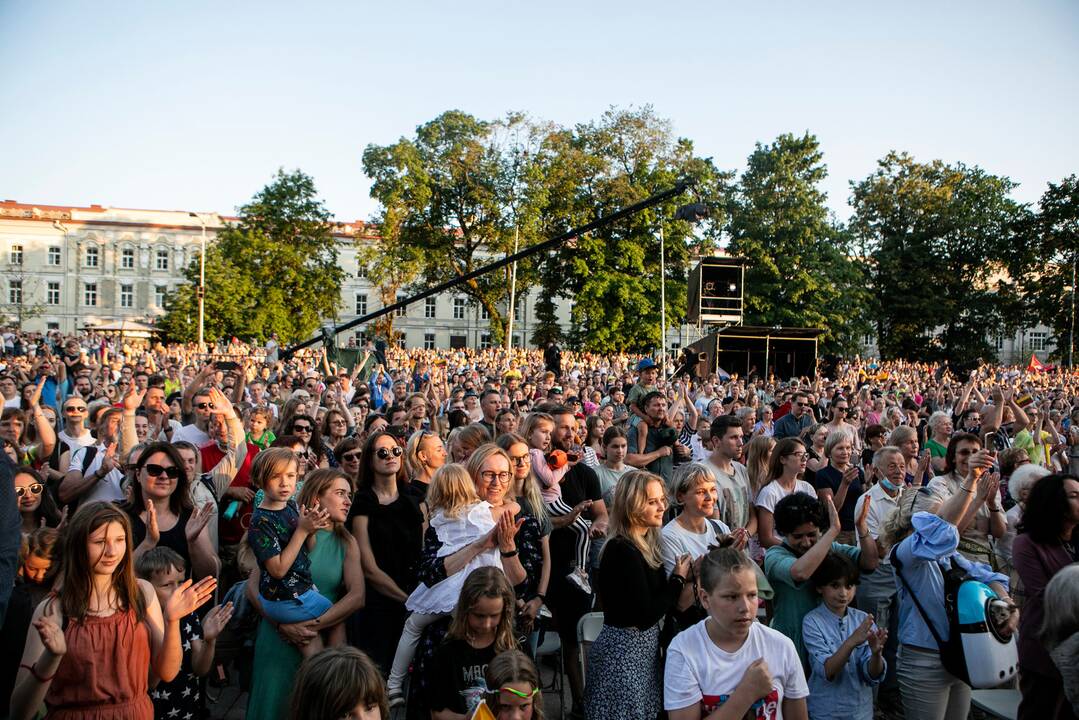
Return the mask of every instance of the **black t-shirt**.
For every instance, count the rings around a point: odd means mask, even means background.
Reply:
[[[422,502],[426,500],[426,496],[429,486],[429,484],[415,478],[413,478],[409,484],[410,491],[414,494],[418,501]]]
[[[446,710],[464,715],[470,708],[469,696],[485,683],[485,676],[488,665],[496,655],[494,644],[481,649],[473,648],[466,640],[454,638],[446,641],[436,650],[429,677],[430,694],[428,700],[428,706],[433,711]]]
[[[573,507],[587,499],[595,501],[602,500],[602,494],[598,477],[592,469],[579,462],[568,471],[561,483],[562,499],[568,506]],[[552,576],[556,575],[561,576],[567,574],[576,567],[575,557],[576,535],[570,528],[564,527],[553,531],[550,536],[550,553],[552,561]],[[586,511],[582,515],[589,518],[591,511]]]
[[[348,525],[351,529],[357,516],[368,516],[368,536],[374,558],[380,569],[392,578],[402,591],[409,594],[417,585],[417,570],[422,543],[422,531],[423,517],[419,507],[419,498],[406,483],[397,482],[398,497],[389,505],[381,505],[373,489],[365,488],[357,492],[348,517]],[[369,587],[367,591],[369,605],[388,600],[374,589]]]
[[[192,514],[192,510],[186,509],[181,511],[178,520],[174,526],[167,531],[160,531],[159,541],[156,546],[170,548],[179,554],[185,562],[187,578],[191,576],[191,563],[190,552],[186,534],[186,526]],[[140,513],[129,507],[127,511],[132,527],[132,547],[138,547],[145,539],[147,530],[145,524],[141,518]]]
[[[838,510],[842,530],[852,532],[855,528],[855,507],[857,500],[865,490],[864,475],[862,470],[858,467],[858,476],[848,487],[843,505]],[[842,473],[829,464],[816,472],[811,483],[817,490],[830,489],[834,494],[838,492],[842,482]]]

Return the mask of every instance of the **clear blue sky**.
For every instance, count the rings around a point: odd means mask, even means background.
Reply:
[[[848,180],[864,178],[888,150],[907,150],[920,160],[961,161],[1019,181],[1018,200],[1036,201],[1046,184],[1079,170],[1079,2],[1068,0],[929,2],[589,2],[276,2],[0,0],[0,199],[59,204],[86,204],[231,212],[265,184],[278,166],[309,172],[330,209],[342,220],[368,218],[374,209],[360,160],[367,143],[388,144],[446,109],[456,108],[490,119],[514,109],[566,125],[597,118],[607,107],[651,105],[721,167],[740,170],[756,141],[768,142],[779,133],[812,131],[820,140],[831,175],[825,185],[833,211],[847,217]]]

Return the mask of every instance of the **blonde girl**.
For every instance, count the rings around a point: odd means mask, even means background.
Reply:
[[[492,537],[498,525],[496,514],[490,503],[479,498],[474,481],[464,466],[457,464],[446,464],[436,471],[427,492],[426,501],[431,525],[442,544],[438,551],[438,557],[446,557],[486,537]],[[405,623],[388,679],[388,690],[391,707],[403,704],[402,684],[424,628],[441,618],[447,617],[459,598],[462,587],[469,572],[480,567],[501,567],[501,558],[493,540],[489,547],[477,554],[463,569],[432,586],[420,583],[404,604],[411,613]]]

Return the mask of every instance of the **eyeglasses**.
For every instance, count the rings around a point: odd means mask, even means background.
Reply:
[[[293,431],[297,433],[301,432],[304,433],[312,433],[312,427],[308,425],[293,425]]]
[[[202,403],[198,403],[194,406],[200,410],[210,409],[214,409],[214,404],[210,402],[206,402]]]
[[[377,449],[375,453],[378,458],[382,460],[387,460],[392,456],[396,458],[401,456],[403,454],[403,450],[399,446],[395,446],[391,448],[385,448],[385,447]]]
[[[531,458],[529,454],[526,454],[521,456],[511,457],[511,459],[515,465],[520,467],[528,465],[531,463]]]
[[[796,458],[800,460],[804,460],[808,457],[808,453],[802,452],[796,453],[790,453],[785,457],[792,457]]]
[[[43,485],[39,483],[34,483],[25,487],[15,487],[15,493],[17,498],[21,498],[28,492],[32,495],[36,496],[41,494],[43,490]]]
[[[343,454],[340,458],[342,461],[349,462],[358,462],[361,457],[361,452],[357,451]]]
[[[176,466],[162,466],[158,464],[146,464],[143,467],[149,477],[159,477],[164,474],[171,479],[178,479],[182,472],[180,468]]]
[[[510,472],[502,472],[500,473],[492,471],[485,471],[480,473],[481,478],[488,483],[492,483],[497,482],[501,484],[507,484],[511,477]]]

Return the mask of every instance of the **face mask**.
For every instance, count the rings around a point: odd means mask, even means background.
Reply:
[[[898,487],[886,478],[881,478],[880,483],[887,491],[892,492],[897,491]]]

